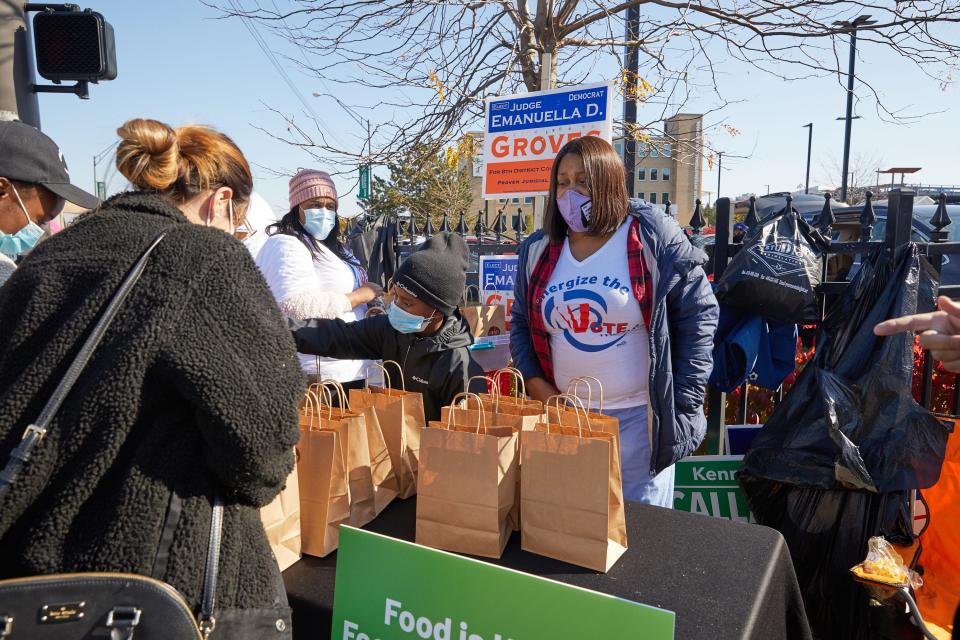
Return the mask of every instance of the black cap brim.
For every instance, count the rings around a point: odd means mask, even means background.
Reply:
[[[93,209],[99,207],[101,203],[100,199],[93,195],[69,183],[43,183],[43,186],[62,198],[67,201],[84,208],[89,209]]]

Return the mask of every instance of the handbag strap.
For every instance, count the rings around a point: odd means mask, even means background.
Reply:
[[[144,271],[149,256],[167,233],[166,230],[158,234],[125,277],[82,346],[78,354],[60,381],[36,422],[27,427],[18,446],[9,455],[8,463],[0,473],[0,502],[7,496],[26,463],[30,460],[33,451],[45,436],[50,422],[68,395],[98,346],[119,310]]]

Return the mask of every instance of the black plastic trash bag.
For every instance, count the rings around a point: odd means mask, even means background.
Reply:
[[[848,570],[863,559],[869,537],[882,534],[893,542],[908,543],[913,539],[908,500],[915,489],[929,487],[937,481],[945,452],[947,432],[943,425],[912,399],[913,335],[907,334],[881,338],[872,333],[879,321],[929,308],[936,276],[914,245],[908,245],[894,259],[886,249],[869,257],[822,326],[817,338],[818,351],[754,440],[737,477],[758,522],[779,530],[788,542],[814,632],[821,638],[881,638],[877,616],[869,612],[861,589],[853,583]]]
[[[784,211],[764,221],[745,239],[743,247],[733,258],[718,283],[716,295],[721,303],[758,314],[783,323],[794,324],[819,320],[819,315],[815,288],[821,282],[822,256],[827,244],[820,233],[809,226],[795,210]]]
[[[946,444],[946,431],[942,424],[915,401],[912,395],[913,355],[913,335],[906,333],[884,338],[874,336],[873,326],[886,319],[916,312],[919,291],[931,296],[935,274],[914,245],[909,245],[893,261],[885,251],[868,258],[856,277],[834,306],[817,337],[817,352],[754,440],[742,468],[751,475],[821,489],[861,489],[878,493],[930,487],[938,479]],[[933,300],[925,300],[920,308],[926,308]]]

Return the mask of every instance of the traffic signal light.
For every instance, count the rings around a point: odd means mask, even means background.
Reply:
[[[33,24],[37,71],[39,75],[56,83],[66,80],[96,82],[102,80],[111,80],[117,77],[117,67],[113,28],[100,13],[89,10],[81,11],[74,5],[68,10],[44,10],[34,16]]]

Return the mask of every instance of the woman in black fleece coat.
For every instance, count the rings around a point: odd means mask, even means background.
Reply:
[[[153,121],[133,121],[119,131],[124,139],[118,154],[133,147],[134,158],[118,156],[118,167],[135,185],[148,186],[159,153],[176,154],[177,179],[164,191],[120,194],[61,233],[39,244],[0,291],[0,467],[42,408],[122,278],[161,230],[169,231],[149,259],[145,271],[6,499],[0,503],[0,577],[86,571],[130,572],[156,577],[176,587],[195,608],[200,602],[213,500],[218,493],[225,503],[217,608],[268,609],[271,625],[289,627],[289,616],[278,570],[257,511],[278,494],[294,464],[292,450],[299,437],[297,407],[305,385],[296,360],[294,344],[264,280],[244,246],[229,234],[233,212],[245,206],[252,184],[246,162],[226,136],[199,126],[173,130]],[[136,172],[129,164],[143,157],[146,171]],[[194,165],[192,158],[201,152],[211,166]],[[214,637],[237,637],[218,625]],[[284,637],[274,628],[272,633],[242,637]]]

